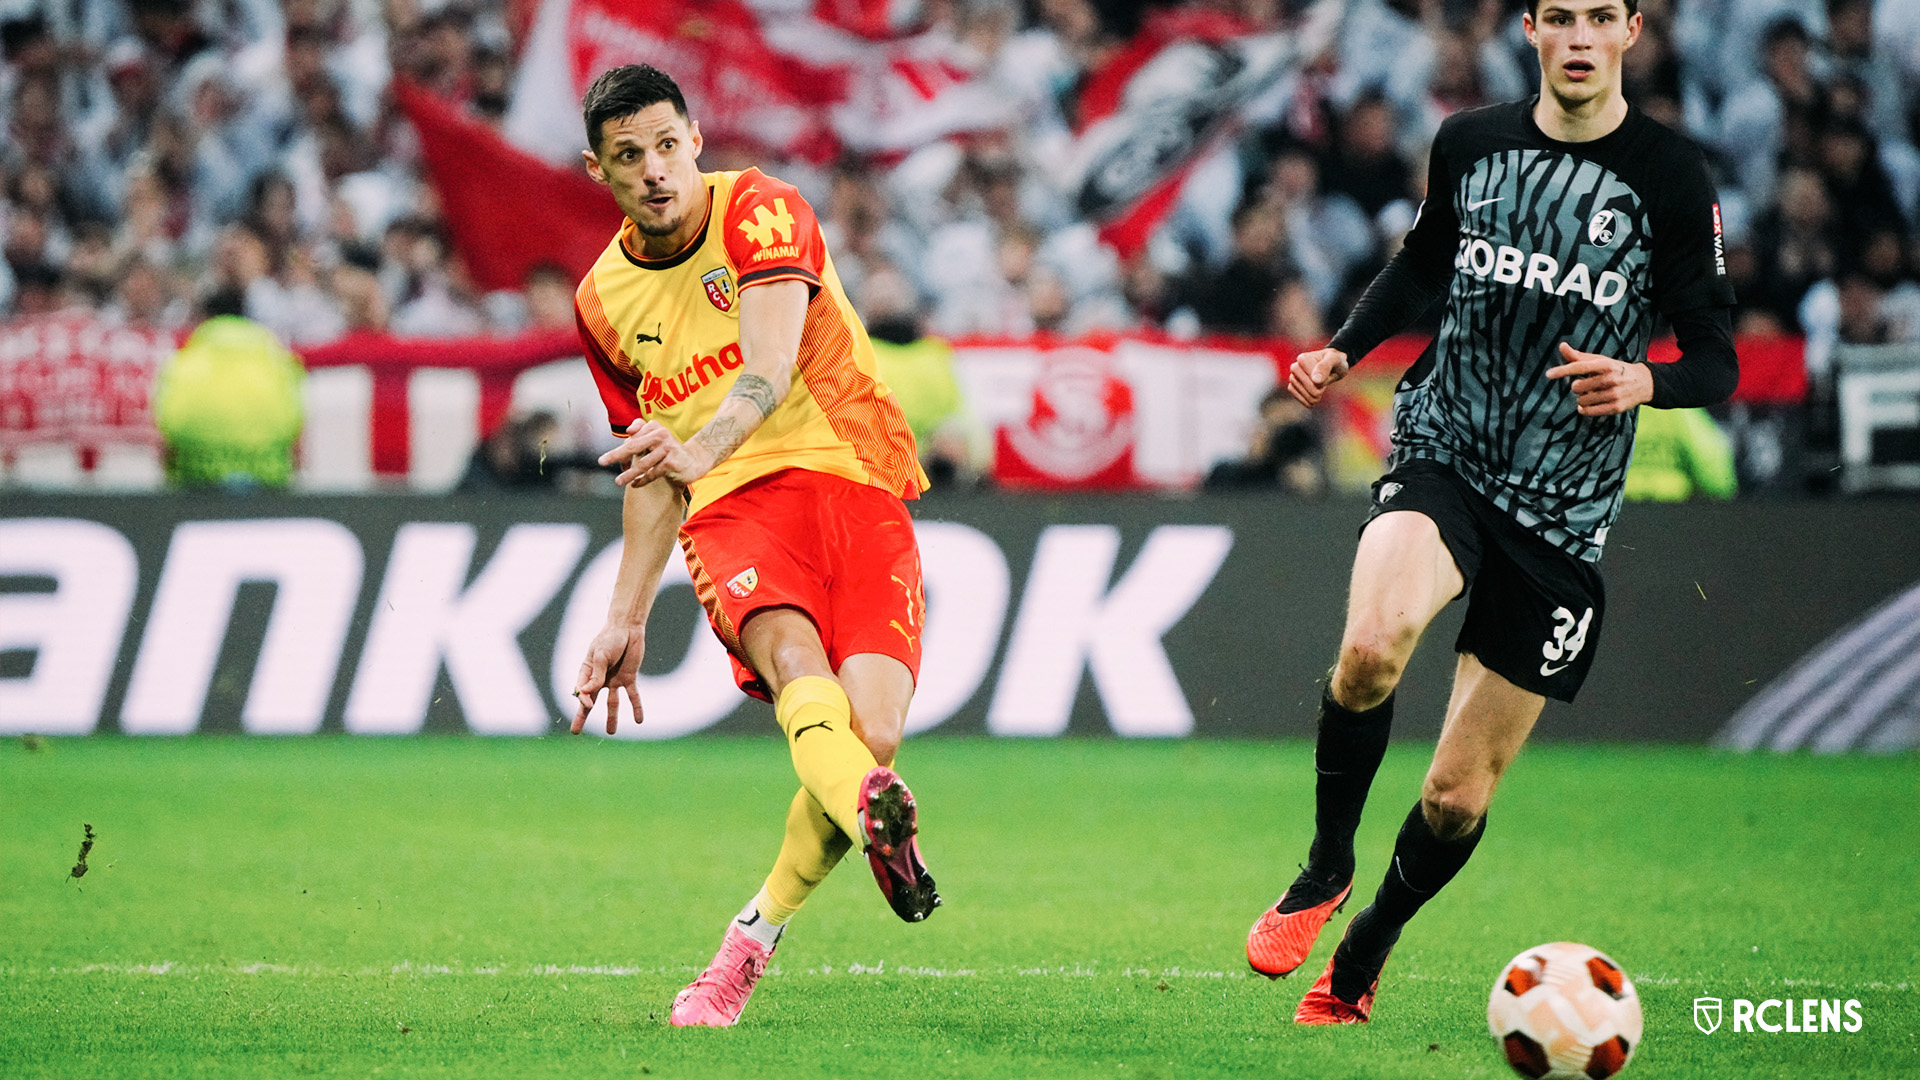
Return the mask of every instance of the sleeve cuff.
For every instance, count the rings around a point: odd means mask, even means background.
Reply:
[[[751,286],[787,279],[802,280],[817,290],[822,284],[820,278],[811,271],[799,266],[786,265],[767,267],[741,274],[738,280],[738,287],[743,290]]]

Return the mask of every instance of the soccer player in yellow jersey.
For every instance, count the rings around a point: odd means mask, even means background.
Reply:
[[[636,681],[644,650],[646,618],[676,536],[713,629],[727,647],[742,691],[773,703],[802,784],[789,809],[782,848],[766,883],[729,926],[714,962],[673,1001],[672,1024],[724,1026],[735,1024],[792,915],[856,841],[863,847],[883,894],[900,918],[920,922],[941,902],[919,852],[914,798],[892,768],[918,671],[924,613],[917,543],[904,501],[925,487],[908,424],[877,372],[869,341],[838,280],[811,208],[793,187],[757,171],[700,173],[702,138],[673,79],[652,67],[630,64],[600,75],[584,97],[587,173],[609,187],[627,219],[575,293],[579,333],[620,444],[601,463],[622,465],[624,550],[606,625],[592,641],[576,685],[575,734],[604,690],[609,734],[617,728],[622,693],[642,720]]]

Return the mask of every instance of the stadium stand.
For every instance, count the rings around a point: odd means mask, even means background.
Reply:
[[[512,203],[466,196],[443,145],[499,146],[465,163],[484,185],[583,223],[575,248],[598,250],[609,225],[579,173],[578,85],[609,63],[674,56],[709,139],[709,169],[756,163],[796,184],[817,207],[849,293],[864,306],[867,282],[908,282],[924,327],[941,338],[998,342],[1134,336],[1163,343],[1241,336],[1280,356],[1332,329],[1410,225],[1423,190],[1426,143],[1448,113],[1529,93],[1536,79],[1515,0],[1030,0],[664,2],[636,7],[593,0],[5,0],[0,3],[0,123],[4,123],[0,340],[0,453],[52,441],[93,446],[32,406],[57,366],[20,343],[52,341],[45,320],[177,339],[203,318],[209,298],[238,291],[248,314],[317,364],[373,366],[375,472],[394,472],[407,429],[378,414],[407,396],[406,373],[481,356],[475,441],[507,416],[502,380],[568,354],[555,284],[580,260],[541,219],[506,220]],[[1735,442],[1743,489],[1859,486],[1830,479],[1843,451],[1836,354],[1854,345],[1920,345],[1920,0],[1644,0],[1645,37],[1629,55],[1630,98],[1707,147],[1719,187],[1744,357],[1798,392],[1744,392],[1717,417]],[[452,484],[473,440],[439,471]],[[1242,396],[1250,426],[1259,387]]]

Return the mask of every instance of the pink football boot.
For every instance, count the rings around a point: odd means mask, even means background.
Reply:
[[[670,1015],[672,1026],[734,1026],[775,950],[764,947],[730,922],[723,942],[713,961],[699,977],[675,996]]]
[[[864,850],[880,889],[896,914],[906,922],[923,921],[942,900],[920,854],[917,838],[917,814],[913,796],[899,776],[887,767],[874,767],[863,780],[858,807]]]

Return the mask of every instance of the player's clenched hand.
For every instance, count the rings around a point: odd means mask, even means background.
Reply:
[[[619,445],[597,459],[603,467],[625,462],[624,469],[615,477],[618,485],[639,487],[661,478],[680,485],[689,484],[707,472],[713,464],[699,450],[679,441],[660,423],[649,421],[635,421],[629,428],[629,436]]]
[[[1569,387],[1576,397],[1578,413],[1587,416],[1600,416],[1624,413],[1650,401],[1653,395],[1653,380],[1651,371],[1645,364],[1625,362],[1599,354],[1580,352],[1563,341],[1559,347],[1560,354],[1568,362],[1548,370],[1545,374],[1550,379],[1573,377]]]
[[[592,639],[578,677],[574,692],[578,705],[570,730],[574,734],[581,733],[588,715],[602,690],[607,692],[606,732],[611,735],[616,732],[620,711],[620,696],[623,691],[633,708],[635,724],[643,722],[643,712],[637,689],[637,677],[644,652],[644,626],[623,626],[609,623]]]
[[[1343,378],[1350,368],[1346,354],[1341,350],[1327,348],[1300,354],[1289,370],[1287,389],[1294,398],[1307,407],[1313,407],[1319,402],[1327,387]]]

